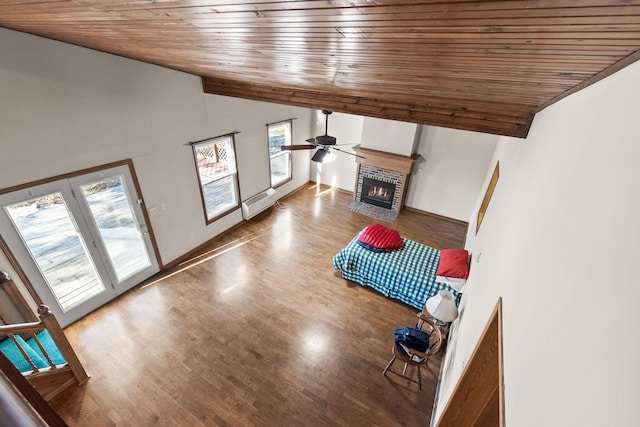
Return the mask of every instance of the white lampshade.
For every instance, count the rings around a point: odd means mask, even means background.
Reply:
[[[444,322],[450,322],[457,318],[458,314],[458,310],[455,304],[452,293],[446,290],[441,290],[439,293],[428,299],[425,305],[425,308],[432,317]]]

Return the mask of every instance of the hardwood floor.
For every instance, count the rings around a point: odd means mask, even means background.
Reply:
[[[353,195],[324,188],[322,192],[310,184],[271,209],[220,237],[202,254],[141,285],[79,321],[65,330],[91,378],[85,386],[58,398],[53,405],[70,426],[145,426],[149,425],[230,426],[428,426],[441,357],[436,357],[423,372],[423,390],[419,393],[416,385],[395,376],[385,377],[380,373],[390,358],[394,329],[415,323],[417,310],[356,284],[346,282],[332,269],[331,258],[361,229],[377,221],[344,209]],[[466,226],[405,210],[392,226],[408,238],[439,248],[463,246]]]

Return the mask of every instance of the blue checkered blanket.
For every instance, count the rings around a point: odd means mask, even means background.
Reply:
[[[399,300],[415,308],[422,309],[427,299],[444,289],[451,291],[455,298],[459,301],[459,293],[449,286],[443,283],[436,282],[436,274],[440,258],[440,251],[431,247],[403,238],[404,244],[403,249],[389,252],[373,252],[364,248],[357,243],[358,235],[349,244],[333,257],[333,265],[336,270],[340,270],[343,278],[372,288],[386,296]]]

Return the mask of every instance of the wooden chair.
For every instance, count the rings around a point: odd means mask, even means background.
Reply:
[[[398,349],[395,342],[392,347],[392,358],[383,370],[385,377],[388,371],[417,384],[421,391],[421,367],[426,366],[431,356],[437,353],[442,345],[443,337],[440,329],[432,318],[428,318],[420,313],[417,315],[420,319],[418,326],[430,336],[429,341],[429,348],[425,353],[411,349],[408,350],[408,355]],[[407,369],[409,365],[417,368],[417,380],[413,379],[411,376],[407,375]],[[398,372],[391,369],[396,360],[401,361],[404,365],[402,372]]]

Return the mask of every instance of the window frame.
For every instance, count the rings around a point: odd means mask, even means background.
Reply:
[[[270,141],[270,131],[272,127],[281,126],[287,124],[288,126],[288,141],[287,138],[287,134],[285,131],[285,141],[282,145],[291,145],[293,137],[293,118],[272,123],[267,124],[267,144],[269,159],[270,187],[275,188],[279,187],[292,180],[293,176],[292,155],[291,151],[285,150],[272,155]],[[287,156],[288,170],[289,172],[288,177],[274,184],[274,177],[272,164],[274,159],[282,156]]]
[[[235,137],[235,132],[226,134],[198,141],[191,144],[194,162],[205,220],[206,226],[212,223],[233,211],[239,209],[241,205],[241,201],[239,185]],[[200,166],[198,162],[198,149],[204,146],[213,146],[218,144],[227,142],[230,148],[230,153],[233,159],[228,161],[229,168],[233,171],[203,184],[201,177],[201,173]],[[232,191],[236,202],[220,212],[214,211],[211,218],[207,209],[207,202],[204,187],[212,182],[227,178],[231,176],[233,185]]]

